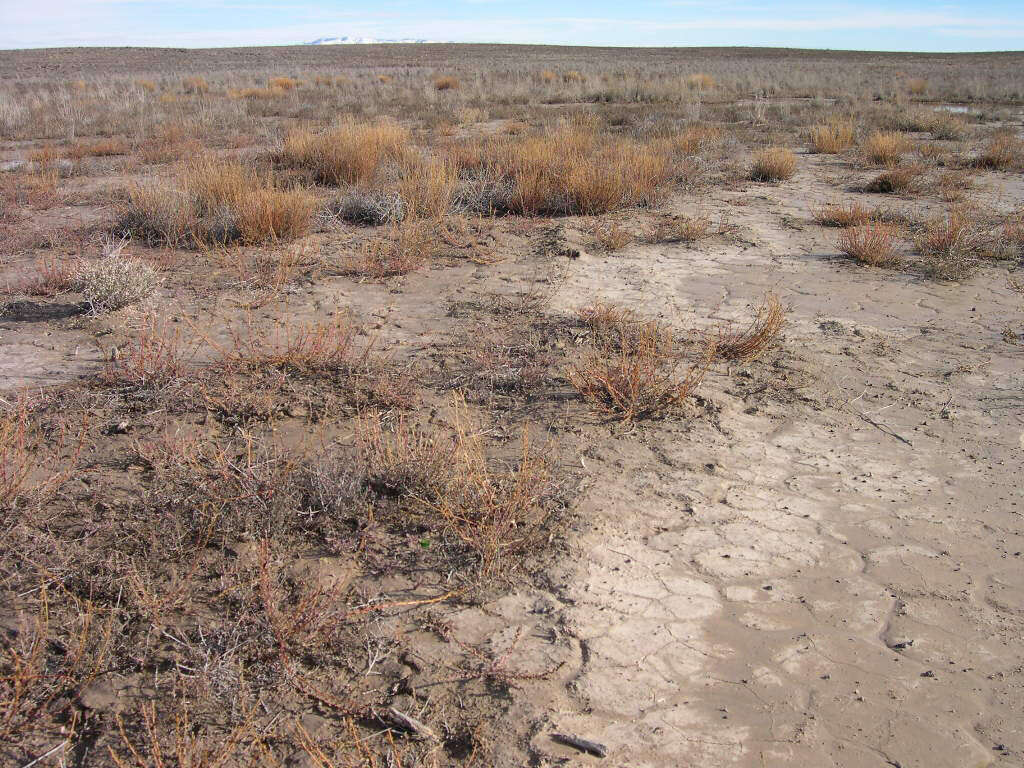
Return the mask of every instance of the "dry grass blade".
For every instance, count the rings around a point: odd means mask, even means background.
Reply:
[[[785,320],[785,310],[778,296],[773,293],[767,293],[758,309],[756,316],[747,329],[738,332],[720,331],[716,339],[717,352],[720,357],[727,360],[749,361],[755,359],[777,341]]]

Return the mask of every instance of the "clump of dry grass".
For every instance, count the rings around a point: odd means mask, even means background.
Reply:
[[[776,294],[768,292],[757,309],[756,316],[747,328],[741,331],[736,331],[721,329],[717,333],[715,346],[718,356],[726,360],[749,361],[759,356],[777,341],[785,321],[785,310],[780,300]]]
[[[694,73],[687,76],[685,81],[688,88],[692,90],[704,91],[713,89],[717,84],[715,79],[712,75],[705,73]]]
[[[429,222],[410,218],[400,223],[389,225],[384,237],[374,237],[363,243],[357,254],[349,258],[343,268],[346,274],[366,276],[378,279],[406,274],[422,268],[435,256],[439,249],[437,228]]]
[[[974,162],[977,167],[993,170],[1012,170],[1024,168],[1024,140],[1009,132],[1000,132],[990,139]]]
[[[502,137],[482,145],[472,155],[463,150],[462,163],[483,178],[484,183],[478,186],[478,199],[470,202],[468,207],[485,212],[510,213],[529,215],[599,214],[631,206],[650,206],[662,198],[672,174],[670,151],[663,144],[654,142],[643,143],[629,138],[600,136],[593,126],[577,122],[563,122],[548,134],[521,138]]]
[[[555,82],[558,78],[557,74],[553,71],[549,70],[542,70],[538,75],[538,77],[542,83],[547,84]]]
[[[185,374],[188,356],[179,329],[171,330],[154,316],[150,316],[143,321],[141,329],[126,347],[118,349],[116,355],[112,355],[99,375],[98,380],[102,385],[135,391],[146,390],[150,391],[163,389],[180,381]]]
[[[595,344],[568,368],[568,379],[581,395],[615,417],[626,421],[664,415],[676,409],[694,392],[715,359],[716,349],[714,342],[700,344],[696,359],[691,362],[683,355],[672,331],[660,323],[640,321],[631,310],[600,305],[581,312],[581,316],[594,329]]]
[[[861,146],[861,151],[868,162],[876,165],[895,166],[902,160],[903,155],[910,150],[910,143],[906,136],[900,133],[891,131],[873,131],[864,141]]]
[[[853,145],[854,135],[854,124],[849,118],[834,118],[826,122],[813,126],[810,131],[811,148],[813,152],[823,154],[837,154],[847,149]]]
[[[935,139],[951,141],[957,141],[963,139],[968,131],[968,125],[966,120],[963,116],[947,112],[933,112],[929,127],[929,131]]]
[[[926,223],[924,230],[915,238],[915,245],[918,251],[925,259],[924,266],[926,273],[933,278],[945,280],[961,280],[970,277],[977,269],[981,257],[985,251],[988,240],[986,233],[976,224],[973,213],[969,207],[958,206],[951,209],[946,216],[933,219]]]
[[[791,150],[781,147],[769,147],[758,152],[755,156],[749,175],[752,180],[766,182],[775,182],[789,179],[794,175],[796,167],[796,158]]]
[[[595,240],[605,251],[612,252],[620,250],[632,241],[632,236],[629,231],[618,222],[614,221],[603,222],[597,220],[591,229]]]
[[[154,93],[157,89],[157,85],[155,81],[148,79],[135,79],[134,84],[141,89],[149,93]]]
[[[303,189],[278,189],[270,178],[262,178],[253,170],[241,164],[201,157],[186,164],[179,175],[179,184],[175,189],[152,185],[137,185],[130,188],[121,212],[121,229],[150,243],[174,246],[225,245],[238,242],[251,245],[299,237],[309,231],[317,206],[315,197]]]
[[[281,156],[286,163],[310,170],[321,183],[334,185],[347,184],[365,185],[373,182],[383,163],[389,160],[396,160],[408,151],[409,134],[406,129],[394,122],[384,120],[372,123],[348,119],[323,132],[317,132],[306,129],[293,130],[285,139]]]
[[[386,432],[379,418],[371,416],[361,420],[357,436],[370,487],[382,497],[397,499],[402,511],[444,536],[449,536],[472,554],[482,575],[491,575],[516,566],[510,556],[528,551],[543,541],[542,527],[557,503],[559,489],[550,462],[531,446],[528,434],[524,436],[517,460],[503,463],[487,457],[481,430],[470,421],[465,403],[458,395],[453,397],[452,436],[426,431],[400,420],[392,432]]]
[[[897,194],[902,194],[915,191],[925,173],[924,167],[916,165],[897,166],[891,167],[884,171],[866,185],[865,191],[878,193]]]
[[[702,213],[694,216],[679,216],[659,222],[655,234],[655,241],[660,242],[675,242],[692,243],[700,240],[710,235],[712,223],[710,216]]]
[[[574,70],[569,70],[562,75],[562,81],[567,84],[583,83],[585,81],[585,77],[578,71]]]
[[[928,82],[925,78],[915,77],[913,78],[909,78],[906,82],[906,89],[909,94],[915,96],[922,96],[927,92],[928,86]]]
[[[900,261],[895,247],[896,239],[895,230],[888,224],[872,221],[864,224],[844,228],[839,234],[839,247],[842,252],[861,263],[873,266],[892,266]]]
[[[867,223],[872,217],[872,212],[867,208],[856,202],[851,203],[845,206],[835,202],[822,205],[813,211],[814,218],[820,224],[827,226],[848,227]]]
[[[87,143],[76,143],[69,146],[65,149],[64,153],[67,158],[75,160],[87,157],[104,157],[130,154],[131,146],[127,141],[118,139],[106,139]]]
[[[185,94],[202,95],[207,94],[210,90],[210,86],[207,80],[200,76],[190,76],[182,80],[182,88]]]
[[[410,215],[427,218],[440,219],[449,213],[455,195],[458,179],[456,164],[447,158],[430,157],[419,155],[408,155],[401,164],[399,171],[400,177],[396,185],[397,189],[406,209]]]
[[[0,511],[12,509],[15,505],[30,474],[37,463],[31,452],[27,437],[28,412],[23,401],[19,401],[13,408],[5,407],[0,411]]]
[[[684,155],[694,155],[712,148],[720,143],[722,136],[721,129],[717,126],[705,124],[688,125],[681,133],[670,135],[669,142],[673,149]]]
[[[453,76],[442,76],[435,79],[433,84],[437,91],[445,91],[457,89],[461,86],[460,80]]]
[[[285,76],[276,76],[268,79],[267,84],[269,88],[285,91],[293,90],[299,86],[299,81],[293,77]]]

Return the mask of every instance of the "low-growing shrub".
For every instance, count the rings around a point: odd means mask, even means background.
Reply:
[[[400,194],[394,193],[367,191],[359,188],[350,191],[329,206],[330,211],[344,221],[355,224],[375,226],[398,223],[405,219],[407,211],[405,202]]]
[[[461,84],[459,80],[452,76],[443,76],[435,79],[434,84],[435,89],[439,91],[444,91],[458,89]]]
[[[918,165],[909,165],[905,166],[895,166],[884,171],[866,185],[865,191],[877,193],[889,193],[902,194],[914,191],[918,188],[919,183],[925,172],[924,168]]]
[[[929,276],[943,280],[960,280],[968,278],[975,272],[989,240],[987,234],[975,224],[970,209],[963,207],[955,207],[945,216],[930,220],[922,231],[915,239],[915,246],[924,259],[924,269]]]
[[[896,250],[896,231],[888,224],[873,221],[863,224],[844,228],[839,234],[839,247],[842,252],[861,263],[873,266],[890,266],[896,264],[899,260]]]
[[[910,148],[909,140],[901,133],[889,131],[875,131],[868,136],[861,146],[861,151],[868,162],[877,165],[893,166],[899,163],[904,155]]]
[[[153,245],[183,246],[222,245],[237,243],[252,245],[299,237],[310,230],[317,207],[316,197],[303,189],[278,189],[270,178],[261,178],[254,170],[237,163],[201,157],[186,164],[180,173],[177,187],[169,188],[150,184],[131,187],[121,211],[120,225],[123,230]]]
[[[848,119],[835,119],[813,126],[810,131],[810,140],[812,152],[823,154],[838,154],[853,145],[854,135],[854,126],[852,121]]]
[[[777,341],[785,320],[785,310],[777,295],[769,292],[762,301],[757,310],[756,316],[746,329],[739,331],[720,329],[717,334],[715,346],[718,356],[724,359],[746,362],[756,358]]]
[[[75,289],[82,294],[92,314],[97,315],[121,309],[143,301],[155,293],[162,281],[158,274],[146,262],[125,256],[118,249],[109,255],[97,260],[83,263],[76,276]]]
[[[692,217],[688,216],[679,216],[659,223],[656,232],[655,237],[658,242],[677,242],[692,243],[707,237],[711,232],[711,218],[703,213]]]
[[[385,161],[398,159],[407,150],[409,139],[408,130],[390,120],[371,123],[348,119],[323,132],[316,132],[306,129],[295,130],[286,136],[281,154],[282,159],[287,163],[310,170],[321,183],[333,185],[350,184],[370,184]]]
[[[989,140],[976,160],[974,164],[978,167],[994,170],[1012,170],[1024,167],[1024,141],[1012,133],[999,132]]]
[[[772,182],[787,180],[794,175],[796,167],[796,158],[790,149],[779,147],[769,147],[758,152],[755,156],[749,175],[753,181]]]
[[[363,244],[357,254],[349,258],[344,267],[345,273],[376,278],[383,278],[406,274],[422,268],[439,250],[436,227],[422,220],[407,219],[401,223],[389,225],[385,236],[372,238]]]
[[[844,206],[838,203],[827,203],[814,210],[813,214],[816,221],[820,224],[827,226],[847,227],[867,223],[872,217],[872,212],[858,203],[854,202]]]

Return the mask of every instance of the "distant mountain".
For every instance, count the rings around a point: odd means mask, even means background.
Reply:
[[[366,37],[356,37],[343,36],[339,37],[327,37],[321,38],[305,43],[307,45],[330,45],[363,44],[424,43],[435,42],[425,39],[415,39],[411,38],[393,39],[381,39]]]

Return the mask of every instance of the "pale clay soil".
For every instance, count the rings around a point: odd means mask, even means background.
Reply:
[[[861,268],[836,256],[835,231],[815,225],[809,211],[819,202],[850,197],[824,181],[837,172],[829,158],[800,155],[801,171],[791,182],[701,193],[701,208],[717,220],[725,212],[735,233],[693,245],[635,243],[609,256],[592,250],[565,263],[551,309],[566,312],[600,297],[686,327],[744,315],[763,292],[774,289],[790,309],[781,349],[749,378],[709,376],[691,418],[656,422],[596,443],[580,438],[576,454],[584,479],[574,506],[567,559],[550,572],[548,587],[517,592],[450,618],[458,638],[504,648],[522,630],[508,665],[526,673],[565,662],[549,680],[523,680],[501,722],[497,765],[732,766],[1007,766],[1024,764],[1024,504],[1019,475],[1024,462],[1024,347],[1001,338],[1005,326],[1024,333],[1023,297],[1007,285],[1005,267],[987,267],[964,285],[932,282],[904,272]],[[411,275],[397,287],[328,277],[290,299],[297,317],[321,315],[323,306],[349,306],[411,357],[444,341],[454,326],[447,303],[487,290],[521,290],[536,273],[535,258],[524,254],[492,265],[458,264]],[[4,387],[54,383],[96,370],[101,356],[86,331],[41,318],[39,322],[0,321],[0,375]],[[974,197],[1004,207],[1024,198],[1021,177],[987,173]],[[603,762],[552,742],[554,730],[607,744],[609,755]],[[680,212],[695,212],[695,196],[686,195],[672,206]],[[577,220],[556,223],[570,237]],[[920,210],[939,202],[901,201]]]

